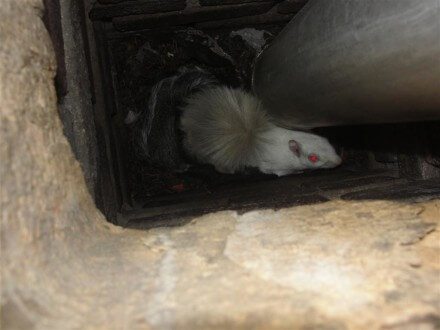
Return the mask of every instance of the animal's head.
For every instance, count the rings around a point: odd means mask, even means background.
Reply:
[[[332,168],[340,165],[341,159],[326,138],[310,133],[285,129],[276,127],[266,135],[267,142],[263,154],[263,160],[259,167],[263,172],[275,174],[280,176],[302,171],[323,168]]]

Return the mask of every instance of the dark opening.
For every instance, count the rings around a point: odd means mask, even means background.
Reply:
[[[187,217],[214,211],[229,209],[241,211],[267,207],[274,208],[327,201],[331,199],[392,199],[425,198],[440,194],[439,168],[440,164],[439,122],[400,124],[369,125],[353,127],[337,127],[317,129],[317,133],[327,137],[344,152],[344,164],[338,168],[311,172],[279,178],[254,171],[233,175],[220,174],[209,165],[195,165],[183,172],[165,170],[141,160],[132,144],[133,132],[125,122],[128,112],[148,111],[147,105],[152,86],[165,77],[173,75],[182,66],[197,65],[212,73],[225,85],[250,89],[252,67],[255,57],[272,40],[307,1],[209,0],[190,1],[180,0],[160,0],[142,1],[100,0],[92,7],[85,6],[92,24],[99,64],[91,64],[93,91],[96,98],[94,114],[98,139],[100,159],[97,202],[110,221],[124,226],[143,227],[178,224]]]

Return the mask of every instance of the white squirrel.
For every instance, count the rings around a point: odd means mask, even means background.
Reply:
[[[326,138],[311,133],[286,129],[275,125],[259,100],[254,96],[240,89],[233,89],[222,86],[210,86],[188,97],[182,109],[180,121],[180,129],[184,132],[183,147],[186,152],[200,162],[214,165],[217,171],[224,173],[234,173],[242,171],[247,167],[254,167],[267,174],[273,174],[280,176],[301,172],[308,169],[331,168],[338,166],[342,161]]]
[[[265,110],[259,99],[241,89],[232,89],[221,85],[210,73],[198,68],[187,68],[183,67],[174,75],[161,80],[152,87],[147,108],[137,113],[128,112],[126,123],[131,126],[134,146],[138,156],[156,166],[181,171],[187,167],[185,154],[200,162],[214,165],[217,171],[224,173],[234,173],[242,171],[248,167],[258,168],[261,172],[280,176],[312,169],[337,167],[342,161],[326,138],[311,133],[286,129],[276,126]]]

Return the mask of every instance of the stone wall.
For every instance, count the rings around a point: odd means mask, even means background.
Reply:
[[[69,300],[69,293],[63,297],[51,293],[63,291],[63,285],[72,286],[67,277],[64,284],[63,272],[70,273],[76,267],[88,268],[85,259],[76,258],[85,240],[98,239],[103,235],[99,230],[105,221],[95,208],[87,190],[81,168],[72,153],[71,148],[63,134],[63,128],[58,115],[56,95],[53,84],[56,66],[50,39],[42,21],[43,9],[42,0],[29,0],[23,1],[5,0],[0,7],[0,125],[1,139],[0,150],[1,202],[0,206],[2,214],[1,233],[2,252],[1,256],[2,280],[2,321],[12,328],[28,328],[27,324],[35,322],[54,313],[62,316],[63,312],[58,313],[52,306],[58,306],[62,309],[71,309],[61,299]]]

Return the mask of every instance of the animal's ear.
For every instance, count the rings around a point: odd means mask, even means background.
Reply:
[[[300,155],[300,146],[297,141],[293,140],[289,140],[289,148],[295,155],[299,157]]]

